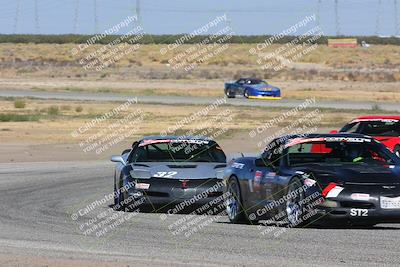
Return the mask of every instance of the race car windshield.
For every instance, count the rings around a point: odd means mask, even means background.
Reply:
[[[138,147],[132,159],[133,162],[211,162],[226,163],[226,157],[223,151],[215,142],[209,141],[205,143],[199,142],[167,142],[150,144]]]
[[[257,84],[267,84],[265,81],[261,80],[254,79],[250,79],[246,81],[246,84],[254,85]]]
[[[327,165],[344,164],[364,164],[362,163],[387,165],[400,164],[400,161],[388,151],[373,141],[369,142],[345,142],[347,141],[333,142],[319,141],[317,142],[306,142],[293,145],[286,149],[287,160],[289,166],[297,166],[314,163]]]
[[[370,121],[362,122],[360,126],[360,133],[367,135],[374,136],[379,136],[396,137],[400,136],[400,121],[394,120],[388,120],[384,121]]]

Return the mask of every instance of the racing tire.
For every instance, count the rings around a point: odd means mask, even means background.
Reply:
[[[302,189],[301,191],[302,185],[301,181],[297,178],[293,178],[290,182],[288,186],[288,191],[286,197],[286,202],[285,209],[288,226],[293,228],[305,226],[309,221],[309,219],[305,220],[302,219],[303,215],[304,215],[306,210],[303,201],[305,197]]]
[[[117,191],[117,189],[115,183],[114,184],[114,204],[113,209],[117,211],[123,211],[125,210],[124,201],[124,197],[123,193]],[[121,177],[118,182],[119,186],[121,182]],[[121,189],[121,186],[120,187]]]
[[[248,99],[250,95],[249,96],[249,91],[246,89],[243,94],[244,97]]]
[[[239,183],[235,177],[232,177],[228,182],[227,190],[229,193],[226,200],[226,212],[229,219],[231,223],[236,224],[253,224],[259,222],[257,221],[250,221],[247,216],[244,210],[243,209],[243,204],[241,196]]]
[[[397,155],[400,159],[400,147],[398,144],[394,149],[394,151],[393,151],[395,155]]]
[[[225,92],[226,97],[229,98],[235,98],[235,94],[229,89],[228,88]]]

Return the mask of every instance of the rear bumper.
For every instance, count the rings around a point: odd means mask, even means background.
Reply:
[[[196,211],[200,213],[205,213],[211,208],[218,207],[219,205],[221,209],[224,204],[222,192],[216,192],[215,196],[199,197],[191,195],[183,196],[179,197],[167,196],[158,196],[146,195],[146,191],[138,191],[134,193],[130,193],[129,197],[135,199],[135,202],[140,201],[141,207],[148,211],[157,212],[165,212],[171,214],[188,213]],[[138,196],[138,192],[142,192],[142,196]]]
[[[316,212],[317,214],[314,219],[315,223],[338,223],[342,224],[342,223],[362,225],[365,224],[392,223],[400,223],[400,210],[394,210],[372,209],[346,208],[336,208],[332,209],[328,208],[316,208]]]

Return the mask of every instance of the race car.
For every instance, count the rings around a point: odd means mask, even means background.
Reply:
[[[330,225],[353,225],[369,227],[379,223],[400,223],[400,159],[383,145],[371,137],[358,134],[312,134],[308,135],[291,135],[278,138],[272,141],[261,155],[257,157],[240,157],[229,162],[224,174],[225,186],[224,193],[228,218],[233,223],[255,223],[261,220],[286,224],[291,227],[305,226],[311,224]]]
[[[339,132],[358,133],[368,135],[373,137],[384,144],[387,147],[399,157],[400,157],[400,116],[364,116],[353,120],[344,126]],[[333,131],[330,133],[335,133],[338,131]]]
[[[225,87],[224,91],[225,95],[229,98],[234,98],[237,96],[243,96],[249,99],[258,99],[273,100],[277,100],[281,99],[281,90],[278,88],[269,84],[263,80],[251,78],[241,78],[234,82],[225,83]]]
[[[216,142],[206,137],[150,136],[133,143],[132,149],[125,150],[121,156],[112,156],[110,160],[117,163],[114,178],[114,209],[119,210],[126,210],[139,209],[139,211],[147,211],[175,213],[193,212],[200,208],[204,209],[199,213],[205,212],[208,207],[214,207],[223,204],[222,193],[223,189],[222,182],[223,171],[226,166],[226,155]]]

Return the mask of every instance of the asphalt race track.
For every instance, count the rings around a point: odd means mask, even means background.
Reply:
[[[97,101],[125,101],[136,96],[126,96],[107,93],[97,93],[55,92],[27,91],[12,90],[0,90],[0,97],[32,97],[42,99],[80,100]],[[150,103],[173,104],[201,104],[206,105],[215,102],[216,98],[204,97],[165,96],[138,96],[139,103]],[[304,102],[304,100],[276,100],[272,101],[258,100],[250,100],[243,98],[236,98],[234,99],[227,99],[227,104],[238,106],[271,107],[277,107],[292,108],[297,106]],[[371,102],[331,101],[317,101],[311,105],[316,108],[348,109],[353,110],[370,110],[376,108],[376,103]],[[383,110],[400,112],[400,105],[396,103],[379,103],[379,108]]]
[[[109,207],[111,200],[99,205],[92,211],[74,221],[71,216],[79,210],[111,193],[112,188],[113,164],[108,162],[54,162],[50,163],[0,163],[0,254],[49,257],[53,257],[58,259],[99,261],[106,260],[120,266],[119,262],[130,262],[129,266],[200,265],[235,265],[292,266],[312,265],[335,266],[339,265],[368,266],[400,266],[400,225],[381,225],[372,229],[319,229],[315,228],[297,229],[277,228],[253,225],[233,225],[228,223],[225,217],[206,216],[201,218],[211,222],[188,237],[183,234],[173,235],[170,226],[188,218],[188,215],[171,215],[162,221],[163,214],[127,213],[114,211]],[[99,213],[108,216],[130,216],[129,218],[110,231],[99,237],[92,233],[85,236],[83,232],[89,220],[95,220]],[[269,228],[275,231],[265,233]]]

